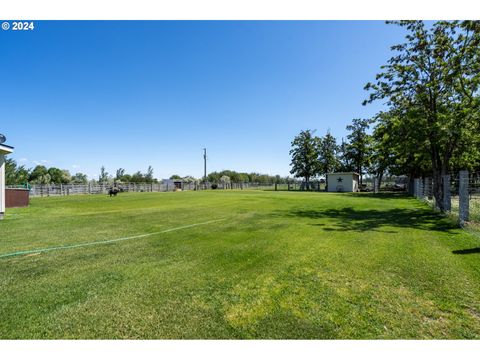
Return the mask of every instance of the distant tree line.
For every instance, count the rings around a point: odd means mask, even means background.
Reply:
[[[381,180],[384,175],[407,175],[411,179],[418,177],[431,177],[434,181],[433,193],[438,209],[443,210],[443,193],[442,180],[444,175],[464,169],[472,171],[480,171],[480,21],[438,21],[430,25],[420,21],[397,21],[391,22],[406,29],[405,42],[390,47],[394,53],[373,82],[367,83],[364,89],[370,92],[364,105],[381,100],[387,107],[370,119],[356,119],[346,128],[349,132],[347,139],[339,144],[328,134],[323,137],[315,137],[313,131],[305,130],[295,137],[290,153],[292,157],[291,172],[294,176],[303,178],[307,183],[310,178],[334,171],[355,171],[362,175],[368,173]]]
[[[278,175],[271,176],[273,175],[262,174],[254,172],[249,173],[243,172],[238,172],[231,170],[225,170],[218,172],[212,172],[207,175],[207,181],[211,183],[230,183],[228,182],[237,183],[279,183],[288,181],[289,180]]]
[[[61,169],[54,167],[47,168],[45,165],[38,165],[32,169],[28,169],[23,165],[18,165],[15,160],[7,157],[5,167],[6,184],[11,185],[18,185],[30,183],[31,184],[67,184],[71,183],[78,184],[87,183],[88,181],[87,175],[81,173],[77,173],[72,176],[68,170]]]
[[[109,183],[117,182],[118,183],[158,183],[157,179],[153,177],[153,169],[150,165],[145,173],[138,171],[133,174],[126,173],[125,169],[121,168],[116,171],[115,176],[112,176],[106,171],[104,166],[101,167],[98,179],[89,180],[87,175],[80,172],[71,175],[68,170],[52,167],[48,168],[43,165],[38,165],[32,169],[28,169],[23,165],[18,165],[14,159],[6,158],[6,183],[9,185],[36,184],[42,185],[53,184],[86,184],[90,182]]]
[[[224,170],[217,172],[217,171],[209,173],[207,176],[207,182],[214,184],[227,183],[254,183],[271,184],[276,182],[279,183],[283,183],[287,182],[293,179],[282,177],[278,175],[271,176],[273,175],[262,174],[254,172],[249,173],[245,172],[238,172],[231,170]],[[188,183],[197,182],[202,182],[204,178],[197,179],[190,175],[182,177],[182,176],[175,174],[170,177],[171,180],[181,180]]]
[[[89,180],[87,175],[79,172],[73,175],[67,170],[52,167],[48,168],[42,165],[38,165],[32,169],[28,169],[23,165],[18,165],[12,158],[6,158],[6,183],[10,185],[35,184],[43,185],[52,184],[76,184],[99,183],[157,183],[160,181],[153,176],[154,169],[150,165],[145,173],[138,171],[132,174],[128,174],[124,168],[118,168],[113,175],[107,172],[105,166],[101,166],[98,178]],[[234,182],[241,183],[264,183],[285,182],[289,180],[278,175],[274,176],[252,172],[253,173],[239,172],[228,170],[209,173],[206,180],[211,183],[227,183]],[[174,174],[169,178],[173,180],[181,180],[187,183],[193,183],[199,181],[203,181],[203,179],[198,179],[190,175],[185,176],[181,176]]]

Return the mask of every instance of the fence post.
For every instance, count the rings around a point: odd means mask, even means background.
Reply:
[[[451,198],[450,179],[450,175],[444,175],[442,176],[443,198],[444,204],[443,202],[445,212],[450,212],[451,210]]]
[[[469,219],[469,175],[468,171],[459,171],[459,222],[462,227]]]
[[[414,180],[414,185],[413,194],[415,198],[419,198],[419,180],[420,179],[416,178]]]
[[[424,199],[426,197],[429,201],[432,197],[432,188],[433,190],[432,182],[432,178],[425,178],[423,185],[423,195]]]
[[[421,178],[420,178],[418,183],[419,185],[418,193],[419,195],[419,199],[422,200],[424,199],[425,194],[424,189],[425,191],[424,184],[424,180]]]

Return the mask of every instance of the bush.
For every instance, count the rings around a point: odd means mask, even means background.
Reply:
[[[218,185],[216,184],[212,184],[211,187],[211,189],[217,189],[218,187]]]

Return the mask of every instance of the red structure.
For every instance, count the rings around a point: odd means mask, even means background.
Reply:
[[[25,189],[6,189],[5,192],[5,202],[6,208],[21,207],[27,207],[29,204],[29,190]]]

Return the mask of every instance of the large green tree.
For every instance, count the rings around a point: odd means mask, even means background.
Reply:
[[[104,166],[102,164],[100,171],[100,173],[98,182],[100,183],[104,183],[108,182],[110,178],[109,174],[106,170]]]
[[[27,183],[29,175],[29,170],[24,167],[26,166],[18,166],[15,160],[10,158],[6,158],[5,163],[5,180],[7,185],[18,185]]]
[[[154,171],[152,166],[149,166],[146,173],[144,177],[146,183],[150,183],[154,182],[153,173]]]
[[[51,183],[51,177],[46,167],[42,165],[37,165],[31,172],[29,176],[29,181],[35,184],[42,184],[42,185]]]
[[[405,28],[407,33],[405,42],[391,47],[397,53],[383,66],[374,83],[369,83],[364,87],[371,93],[366,103],[382,99],[390,108],[402,115],[398,119],[406,123],[405,130],[405,138],[412,137],[424,141],[415,153],[425,150],[430,158],[430,168],[434,183],[433,192],[438,208],[444,209],[441,177],[450,171],[453,159],[460,159],[477,144],[480,131],[480,100],[478,94],[480,82],[480,21],[439,21],[427,26],[423,21],[400,21],[395,23]]]
[[[346,145],[345,153],[343,155],[348,159],[352,166],[354,171],[360,175],[360,183],[362,183],[364,170],[369,166],[370,162],[372,138],[367,132],[372,121],[369,119],[353,119],[351,124],[346,127],[346,128],[350,133],[346,136],[349,141]]]
[[[88,182],[88,177],[86,174],[80,173],[76,173],[76,174],[72,176],[71,181],[74,184],[87,184]]]
[[[51,182],[51,183],[56,184],[67,184],[71,182],[71,176],[68,170],[63,170],[58,168],[52,167],[47,170],[47,171],[50,176]]]
[[[340,166],[339,153],[340,149],[336,141],[335,137],[331,135],[329,130],[326,135],[320,139],[319,154],[319,171],[321,175],[325,176],[325,180],[327,178],[327,174],[339,170]],[[328,184],[328,181],[325,182]]]
[[[321,142],[320,138],[314,135],[314,131],[308,130],[303,130],[295,137],[291,144],[290,154],[292,157],[290,173],[296,177],[300,177],[304,178],[307,190],[309,188],[309,183],[311,178],[314,177],[320,173],[319,152]]]

